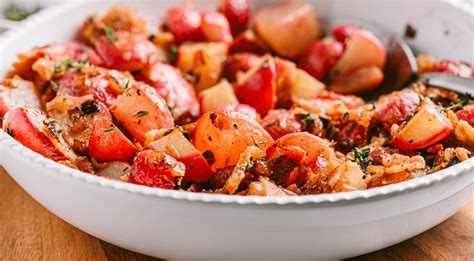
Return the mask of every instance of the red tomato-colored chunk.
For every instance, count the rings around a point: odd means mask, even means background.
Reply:
[[[235,87],[235,92],[237,97],[241,103],[247,104],[255,108],[260,115],[265,116],[270,110],[275,108],[276,98],[276,73],[275,64],[273,58],[269,57],[267,58],[263,58],[260,64],[254,67],[240,78],[239,78]]]
[[[180,177],[184,176],[185,166],[172,157],[164,153],[150,150],[146,150],[141,152],[137,155],[132,167],[130,178],[131,183],[146,186],[167,189],[173,189],[177,184]]]
[[[89,144],[89,153],[91,157],[101,161],[130,161],[134,157],[137,152],[136,148],[126,136],[107,118],[98,118],[94,123],[90,137]]]
[[[303,55],[298,64],[299,67],[307,72],[314,77],[320,80],[322,79],[340,57],[343,51],[343,46],[340,42],[336,41],[331,38],[326,38],[313,44],[307,52]]]
[[[143,144],[145,141],[145,135],[148,131],[156,129],[163,129],[172,128],[174,125],[174,120],[165,102],[157,93],[155,89],[149,86],[136,83],[138,84],[132,84],[128,90],[117,99],[115,103],[111,106],[110,111],[118,121],[137,141]]]
[[[186,41],[196,41],[194,42],[202,41],[204,37],[201,27],[202,21],[200,13],[196,9],[194,5],[190,3],[185,3],[173,7],[168,9],[167,16],[167,23],[170,31],[173,35],[176,43],[180,44]]]
[[[248,23],[250,18],[250,13],[251,13],[249,5],[248,0],[225,0],[221,2],[220,10],[228,20],[233,34],[235,35],[241,32],[246,29]]]
[[[105,36],[100,37],[95,44],[95,48],[104,61],[105,65],[110,68],[123,71],[130,71],[132,72],[144,69],[146,65],[154,63],[162,58],[154,44],[143,36],[122,31],[114,33],[116,39],[113,41],[109,38]]]
[[[469,107],[471,108],[465,108],[456,112],[456,116],[457,116],[459,120],[463,120],[468,122],[470,125],[474,127],[474,107]]]

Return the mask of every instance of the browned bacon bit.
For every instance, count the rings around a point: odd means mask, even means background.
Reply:
[[[242,181],[245,177],[248,170],[248,164],[252,164],[254,160],[261,159],[265,157],[265,153],[256,146],[249,146],[241,155],[238,162],[234,168],[232,173],[225,184],[223,190],[229,194],[234,194],[237,190]]]
[[[290,191],[284,189],[278,186],[267,178],[260,175],[259,180],[260,181],[255,181],[251,183],[250,183],[247,195],[262,196],[285,196],[294,195],[294,193]]]

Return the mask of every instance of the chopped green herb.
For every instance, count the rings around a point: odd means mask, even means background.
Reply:
[[[349,112],[345,112],[342,116],[342,119],[346,119],[349,115]]]
[[[266,62],[262,63],[261,68],[264,69],[268,67],[269,65],[268,61],[264,61]]]
[[[107,127],[109,128],[104,128],[103,131],[105,132],[109,132],[115,130],[115,127]]]
[[[47,125],[53,124],[56,123],[60,123],[55,119],[50,118],[45,120],[44,119],[44,124]]]
[[[472,94],[465,92],[467,93],[461,94],[459,94],[459,98],[464,104],[468,104],[469,102],[474,101],[474,96],[473,98]]]
[[[279,157],[275,162],[276,165],[278,165],[282,162],[287,158],[287,155],[283,155]]]
[[[315,124],[316,120],[316,119],[312,117],[309,113],[305,113],[307,114],[299,114],[295,115],[301,120],[304,120],[307,125],[311,125]]]
[[[474,101],[474,97],[469,93],[466,92],[466,93],[458,95],[459,101],[456,103],[451,103],[449,107],[446,109],[449,109],[455,112],[459,110],[464,109],[462,108],[470,103],[470,102]]]
[[[128,80],[124,88],[123,93],[127,93],[128,92],[130,88],[129,83],[130,85],[130,80]],[[115,79],[114,77],[113,79]]]
[[[111,80],[117,85],[120,85],[119,81],[113,76],[111,76]]]
[[[177,59],[178,51],[178,47],[176,45],[172,45],[169,50],[167,57],[168,62],[171,64],[175,64]]]
[[[115,43],[117,39],[112,28],[109,26],[105,26],[103,30],[104,30],[105,35],[107,39],[110,43]]]
[[[259,146],[267,143],[267,141],[265,141],[257,142],[253,136],[249,136],[252,138],[253,142],[256,147],[260,147]]]
[[[450,103],[450,106],[447,108],[455,112],[463,109],[463,105],[460,103]]]
[[[404,117],[404,120],[402,121],[407,121],[409,118],[411,114],[410,112],[407,112]]]
[[[55,65],[54,68],[54,73],[58,73],[62,72],[62,67],[58,65]]]
[[[461,162],[458,156],[456,155],[454,155],[451,159],[448,164],[448,167],[450,167]]]
[[[148,112],[146,111],[139,111],[134,115],[140,117],[147,115],[148,115]]]
[[[13,21],[20,21],[25,19],[31,15],[39,11],[40,7],[38,6],[31,10],[28,10],[24,8],[18,6],[14,4],[10,4],[4,11],[4,15],[6,19]]]
[[[6,131],[7,129],[7,134],[11,136],[12,137],[14,137],[14,131],[11,129],[7,128]]]
[[[50,81],[50,86],[56,91],[60,90],[59,89],[59,86],[56,82],[52,81]]]
[[[253,167],[254,164],[251,162],[249,162],[246,164],[245,171],[246,172]]]
[[[83,67],[89,64],[89,61],[86,59],[75,63],[75,67],[79,73],[81,71]]]
[[[73,68],[74,67],[73,60],[72,59],[68,57],[66,60],[66,64],[67,68]]]
[[[44,125],[52,132],[55,137],[58,137],[59,135],[62,131],[62,129],[56,127],[55,123],[57,123],[59,122],[55,119],[45,119],[43,122]]]
[[[362,171],[365,172],[367,167],[371,165],[372,165],[373,160],[370,156],[370,148],[367,148],[360,150],[356,147],[353,149],[355,158],[351,160],[354,162],[358,161],[359,164]]]

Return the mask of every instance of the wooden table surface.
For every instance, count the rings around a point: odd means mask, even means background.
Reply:
[[[12,180],[2,167],[0,170],[0,260],[150,260],[159,260],[120,248],[95,238],[77,229],[60,219],[37,203]],[[474,200],[471,203],[451,218],[434,228],[409,240],[385,249],[353,259],[376,260],[384,260],[388,259],[403,260],[474,260]]]

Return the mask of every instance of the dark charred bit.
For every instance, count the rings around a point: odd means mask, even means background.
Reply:
[[[209,165],[211,165],[215,162],[215,158],[213,152],[211,151],[206,151],[202,154],[207,161]]]
[[[409,23],[408,23],[405,28],[405,34],[404,34],[406,38],[412,39],[416,37],[417,32],[415,27]]]
[[[211,113],[209,116],[210,119],[213,125],[215,125],[215,120],[217,119],[217,115],[215,113]]]
[[[297,172],[297,170],[300,165],[300,163],[291,159],[286,159],[286,157],[280,160],[280,158],[278,159],[274,162],[269,162],[269,167],[271,171],[270,178],[273,181],[278,185],[283,186],[287,186],[290,178],[291,173],[296,170]],[[284,164],[280,164],[283,162],[284,160]]]
[[[211,177],[210,181],[209,181],[211,188],[215,189],[219,189],[223,187],[228,179],[232,173],[234,166],[230,166],[222,169],[218,169],[215,174]]]
[[[155,41],[153,40],[157,37],[153,34],[152,34],[147,38],[151,41]]]
[[[135,70],[137,71],[133,71],[130,73],[134,76],[140,75],[139,74],[143,71],[141,70]]]
[[[183,136],[189,141],[191,140],[188,133],[187,132],[183,132]]]
[[[89,100],[91,101],[87,101],[81,104],[80,109],[83,115],[88,115],[92,113],[100,111],[99,110],[99,106],[98,102],[94,100]]]

